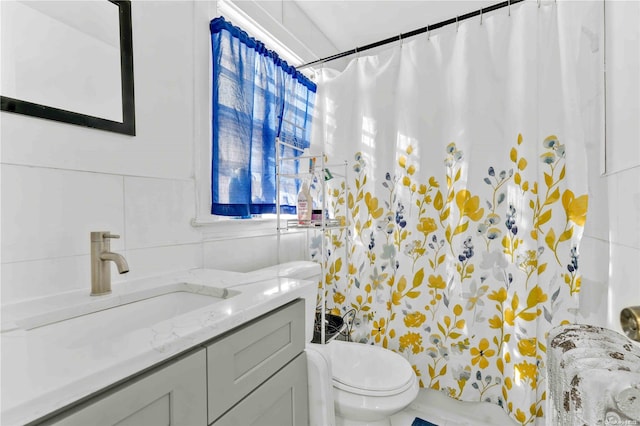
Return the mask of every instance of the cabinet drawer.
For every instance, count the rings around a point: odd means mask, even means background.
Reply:
[[[306,354],[302,353],[289,364],[277,373],[218,420],[211,426],[297,426],[308,425],[308,394]]]
[[[280,309],[266,315],[236,330],[231,334],[216,341],[207,347],[208,418],[211,423],[219,417],[299,354],[304,348],[304,300],[298,300]]]

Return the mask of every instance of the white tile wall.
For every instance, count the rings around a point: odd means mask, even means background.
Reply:
[[[120,234],[122,238],[111,240],[112,251],[123,253],[129,264],[131,273],[119,276],[114,266],[112,276],[113,282],[155,275],[171,271],[201,267],[203,263],[201,234],[189,224],[195,209],[193,181],[133,177],[78,171],[19,166],[2,164],[2,303],[82,288],[90,288],[90,232],[102,230]]]
[[[610,243],[610,257],[611,261],[609,282],[608,313],[608,328],[621,331],[619,316],[622,309],[628,306],[640,306],[640,248],[624,246],[614,243]]]
[[[204,258],[204,267],[242,272],[246,272],[278,263],[277,256],[276,239],[275,235],[259,237],[250,237],[227,240],[206,241],[203,248]],[[296,233],[283,236],[281,241],[280,262],[284,262],[304,259],[306,251],[306,233]]]
[[[581,241],[580,250],[579,267],[581,271],[583,278],[580,294],[579,322],[584,323],[601,326],[607,326],[609,287],[609,243],[605,240],[595,238],[585,235]]]
[[[584,236],[592,237],[605,241],[609,239],[610,230],[609,224],[610,202],[612,201],[607,180],[602,178],[598,170],[597,163],[590,161],[588,174],[589,186],[588,190],[589,202],[587,217],[587,221],[585,225]],[[600,158],[597,155],[595,159]]]
[[[39,260],[11,262],[2,264],[0,280],[2,284],[0,290],[0,301],[4,304],[21,300],[47,296],[62,293],[80,288],[86,288],[88,294],[90,290],[90,255],[85,255],[51,258]],[[118,273],[113,273],[114,277]]]
[[[121,161],[134,175],[168,177],[193,178],[194,90],[209,91],[208,87],[198,87],[194,82],[194,56],[193,41],[194,1],[149,1],[145,2],[132,2],[133,37],[136,54],[134,58],[136,101],[136,110],[145,112],[136,116],[137,133],[136,140],[141,140],[142,144],[133,141],[126,149],[133,154],[130,158],[124,157]]]
[[[636,167],[616,173],[607,178],[609,186],[609,192],[610,202],[609,206],[610,224],[610,236],[611,242],[625,246],[640,248],[640,161]],[[635,143],[640,144],[637,140]]]
[[[593,125],[598,119],[592,104],[583,104],[583,115],[586,123],[589,193],[589,210],[587,223],[580,249],[580,265],[583,275],[581,302],[582,321],[621,331],[618,313],[624,306],[640,305],[640,145],[640,126],[637,119],[640,115],[639,78],[639,55],[634,55],[629,52],[640,52],[640,5],[636,2],[605,2],[606,14],[606,58],[607,62],[606,97],[606,137],[593,138],[601,134]],[[601,175],[605,163],[606,173]]]
[[[113,281],[134,280],[141,278],[155,276],[174,271],[201,268],[203,264],[202,251],[202,243],[196,243],[194,244],[183,244],[131,250],[127,250],[125,254],[131,271],[128,274],[122,275],[112,272],[112,277]]]
[[[640,2],[634,1],[606,1],[605,6],[607,33],[606,57],[607,69],[607,141],[613,141],[607,147],[607,172],[623,170],[632,167],[637,167],[640,163],[640,127],[637,120],[640,115],[640,42],[638,33],[640,32]]]
[[[621,331],[619,317],[620,310],[628,306],[640,306],[640,163],[635,168],[627,169],[610,175],[604,178],[609,186],[609,194],[610,200],[609,207],[610,227],[609,240],[608,315],[607,320],[608,328]],[[608,148],[614,150],[625,150],[627,145],[635,142],[625,139],[612,144]]]
[[[620,331],[619,313],[621,309],[627,306],[640,305],[640,124],[638,120],[640,113],[640,54],[640,2],[605,2],[607,22],[607,101],[606,176],[602,178],[607,183],[609,200],[608,207],[609,251],[608,328]]]
[[[3,165],[2,170],[2,255],[2,262],[9,262],[64,257],[89,253],[89,231],[110,230],[116,233],[124,231],[123,202],[123,180],[121,176],[35,167]],[[113,240],[113,249],[120,250],[125,246],[123,240]]]
[[[125,225],[127,237],[126,250],[141,248],[198,242],[202,239],[200,232],[191,226],[191,221],[195,216],[195,189],[193,180],[177,180],[131,177],[124,177]]]

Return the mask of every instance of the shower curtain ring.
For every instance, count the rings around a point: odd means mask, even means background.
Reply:
[[[400,45],[402,48],[403,44],[403,39],[402,34],[399,34],[398,37],[399,43],[400,41]]]
[[[484,24],[483,23],[483,10],[481,7],[480,12],[480,25]]]
[[[456,32],[458,32],[459,25],[458,16],[456,16]]]
[[[508,0],[508,16],[511,16],[511,7],[510,9],[511,4],[511,0]]]

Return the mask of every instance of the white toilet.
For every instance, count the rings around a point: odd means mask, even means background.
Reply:
[[[390,416],[408,406],[418,395],[419,386],[414,372],[408,361],[400,355],[384,348],[368,345],[334,340],[325,345],[308,343],[306,347],[309,379],[309,414],[310,426],[390,426]],[[292,262],[252,272],[258,273],[263,277],[277,276],[311,280],[319,283],[321,270],[319,264],[304,262]],[[316,304],[314,300],[307,304],[306,337],[308,342],[312,340],[315,309],[307,309]]]
[[[402,356],[381,347],[334,340],[325,345],[308,344],[306,349],[309,375],[310,425],[315,426],[335,425],[340,426],[390,426],[390,416],[407,407],[418,395],[419,386],[412,367]]]

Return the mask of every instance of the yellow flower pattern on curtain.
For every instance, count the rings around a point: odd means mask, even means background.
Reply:
[[[525,140],[522,134],[516,136],[512,146],[496,156],[508,168],[501,170],[487,163],[485,182],[465,182],[465,154],[452,141],[443,152],[443,175],[417,179],[420,159],[415,146],[408,144],[397,154],[395,170],[372,173],[362,154],[354,152],[352,180],[329,189],[330,206],[337,216],[347,217],[350,223],[348,253],[341,234],[331,238],[329,257],[325,258],[327,307],[336,315],[356,311],[350,338],[358,342],[380,345],[402,354],[410,361],[422,386],[441,390],[454,398],[492,402],[500,405],[520,424],[532,423],[544,415],[545,391],[546,333],[553,326],[574,320],[581,280],[578,270],[578,244],[587,214],[587,195],[574,194],[568,184],[565,162],[565,147],[554,134],[539,142]],[[527,158],[523,153],[525,144],[536,144],[538,158]]]

